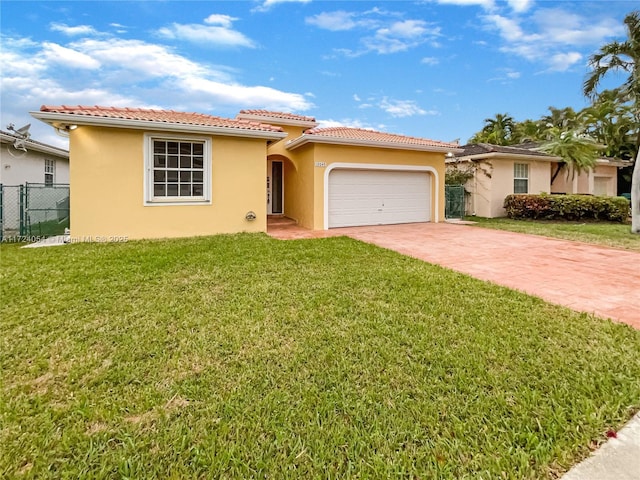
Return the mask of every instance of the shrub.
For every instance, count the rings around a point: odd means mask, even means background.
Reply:
[[[504,207],[509,218],[522,219],[576,220],[589,219],[623,222],[627,219],[629,207],[629,201],[623,197],[614,197],[583,195],[549,195],[544,193],[539,195],[523,194],[517,194],[509,195],[505,198]]]

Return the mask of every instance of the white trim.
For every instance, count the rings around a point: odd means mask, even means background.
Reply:
[[[329,230],[329,175],[332,170],[337,169],[381,170],[400,171],[417,171],[428,172],[433,175],[433,189],[431,193],[435,192],[435,200],[434,204],[435,210],[434,219],[434,223],[440,222],[439,215],[439,179],[437,170],[433,167],[429,166],[400,165],[378,164],[345,163],[335,162],[326,167],[324,174],[324,201],[323,230]]]
[[[211,137],[207,137],[190,135],[181,135],[157,133],[145,133],[143,145],[143,177],[144,181],[143,196],[143,206],[179,206],[212,205],[212,142]],[[171,200],[151,200],[151,193],[153,190],[153,140],[170,140],[191,142],[192,141],[204,143],[204,149],[203,154],[204,160],[203,167],[203,191],[204,195],[202,200],[183,197],[177,197]]]
[[[404,150],[412,150],[432,152],[441,152],[446,153],[453,152],[458,153],[463,152],[462,148],[433,146],[416,144],[368,140],[344,138],[313,134],[303,134],[295,139],[288,141],[285,148],[288,150],[293,150],[307,143],[320,143],[355,146],[364,146],[378,148],[382,148]]]
[[[514,161],[513,166],[513,194],[529,194],[530,190],[530,163],[521,163]],[[516,180],[526,180],[527,184],[527,192],[515,192],[515,184]],[[526,177],[517,177],[516,174],[519,166],[523,166],[526,167]]]
[[[68,160],[69,158],[69,151],[61,148],[46,144],[30,139],[25,140],[25,147],[29,150],[34,150],[43,153],[49,154]],[[0,138],[2,141],[2,143],[9,143],[13,144],[16,140],[20,139],[16,136],[0,132]]]
[[[49,124],[55,128],[63,128],[73,125],[104,126],[148,130],[205,134],[255,138],[271,140],[280,140],[287,136],[286,132],[267,131],[247,129],[232,127],[225,127],[164,122],[159,121],[139,120],[72,114],[67,114],[35,111],[29,113],[35,118]]]

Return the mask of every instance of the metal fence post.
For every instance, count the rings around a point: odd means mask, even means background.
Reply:
[[[25,221],[25,186],[21,185],[19,187],[19,236],[26,236]]]
[[[4,201],[4,188],[2,184],[0,184],[0,241],[2,241],[4,237],[4,207],[3,209]]]

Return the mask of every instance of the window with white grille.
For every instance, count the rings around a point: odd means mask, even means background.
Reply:
[[[529,171],[529,164],[522,164],[514,163],[514,194],[524,194],[528,193]]]
[[[44,182],[46,186],[52,186],[55,181],[55,160],[45,159]]]
[[[146,159],[147,173],[146,184],[147,188],[146,201],[150,203],[208,203],[211,199],[210,190],[211,144],[210,139],[188,137],[159,137],[147,135]]]

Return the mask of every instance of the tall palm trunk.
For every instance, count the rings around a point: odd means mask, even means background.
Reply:
[[[632,222],[631,229],[632,233],[640,234],[640,146],[637,152],[632,175],[631,192],[631,218]]]

